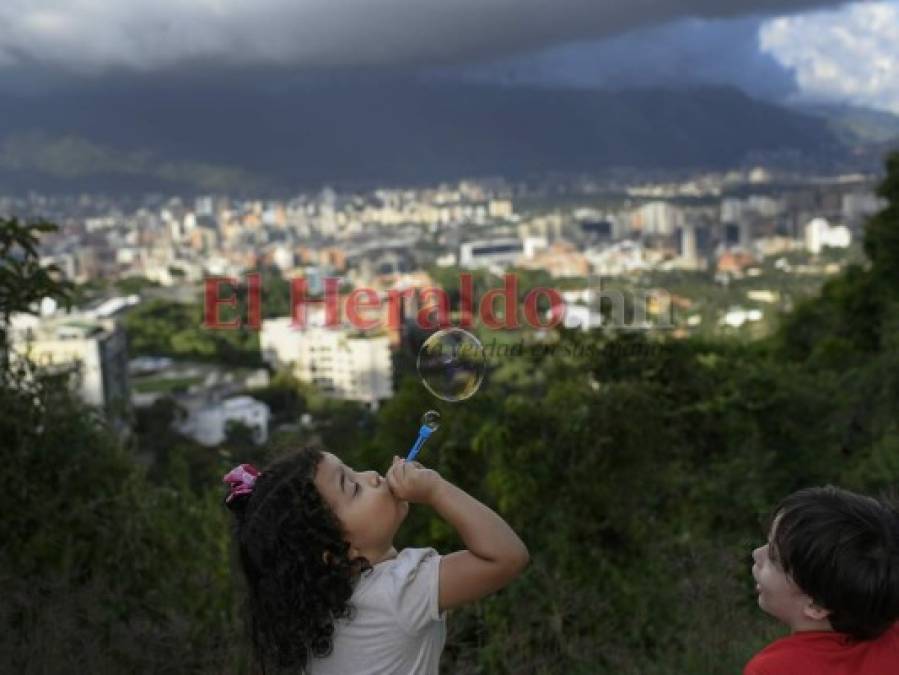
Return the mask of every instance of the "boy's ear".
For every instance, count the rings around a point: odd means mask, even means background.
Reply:
[[[803,608],[803,612],[806,618],[816,621],[821,621],[826,620],[831,613],[831,611],[824,608],[817,604],[813,600],[809,599],[808,604]]]

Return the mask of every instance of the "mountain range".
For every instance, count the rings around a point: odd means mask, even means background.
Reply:
[[[532,177],[550,172],[593,173],[616,167],[646,169],[725,168],[763,159],[816,165],[848,161],[852,144],[872,141],[865,134],[874,123],[880,143],[899,118],[881,115],[859,120],[859,112],[836,109],[794,109],[752,98],[733,88],[586,90],[419,81],[411,78],[355,79],[286,83],[282,88],[262,87],[249,94],[246,88],[230,88],[226,82],[119,86],[0,98],[0,193],[34,189],[45,191],[215,191],[273,193],[330,185],[363,186],[424,183],[470,176]]]

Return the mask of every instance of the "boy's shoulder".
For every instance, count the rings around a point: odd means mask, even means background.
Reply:
[[[889,675],[894,672],[899,654],[899,622],[879,637],[866,641],[855,641],[842,633],[818,631],[796,633],[771,643],[754,656],[744,668],[743,675]],[[860,664],[864,664],[864,670],[859,671]]]

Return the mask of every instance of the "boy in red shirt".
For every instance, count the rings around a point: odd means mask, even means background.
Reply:
[[[754,656],[744,669],[744,675],[899,675],[899,511],[884,502],[830,486],[800,490],[784,499],[775,510],[767,544],[754,550],[752,571],[761,608],[790,627],[792,634],[771,644]]]

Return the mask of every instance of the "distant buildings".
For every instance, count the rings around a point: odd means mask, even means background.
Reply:
[[[287,318],[263,322],[261,341],[266,360],[336,397],[368,402],[371,406],[392,395],[391,353],[402,345],[403,331],[417,315],[434,309],[419,292],[438,283],[424,272],[432,266],[460,268],[433,275],[445,285],[450,274],[481,268],[500,276],[511,266],[542,270],[553,278],[630,276],[640,286],[653,272],[713,270],[719,283],[767,273],[766,258],[784,256],[773,268],[789,275],[833,274],[841,266],[830,260],[808,260],[828,247],[846,247],[858,233],[863,218],[883,206],[873,191],[874,177],[852,177],[846,181],[777,173],[771,177],[760,168],[660,179],[641,186],[639,173],[586,180],[551,180],[510,184],[500,179],[462,181],[431,186],[350,191],[327,189],[276,199],[230,198],[226,195],[205,195],[189,201],[163,195],[128,198],[42,196],[0,197],[0,212],[39,213],[64,225],[41,240],[42,262],[55,262],[67,277],[81,281],[147,278],[170,288],[141,291],[142,295],[195,303],[205,276],[244,278],[248,272],[259,272],[268,282],[276,267],[284,280],[304,277],[311,310],[328,277],[339,276],[341,308],[353,288],[374,290],[382,307],[361,307],[362,317],[376,319],[380,330],[359,331],[352,327],[292,329]],[[596,323],[587,302],[572,301],[564,325],[584,327]],[[131,382],[134,406],[163,394],[136,372]],[[84,320],[102,319],[139,299],[135,296],[101,305],[81,315]],[[412,291],[403,302],[398,324],[389,321],[388,292]],[[286,294],[281,280],[266,286],[263,303]],[[80,386],[93,391],[92,400],[106,400],[86,370]],[[213,386],[204,380],[184,386],[192,395]],[[239,391],[216,392],[218,402]]]
[[[268,405],[249,396],[236,396],[220,402],[207,403],[193,409],[188,408],[186,417],[175,424],[175,428],[181,433],[204,445],[216,445],[226,440],[230,425],[234,423],[242,424],[250,429],[252,441],[257,445],[265,443],[268,438],[268,428],[270,417],[270,409]]]
[[[571,303],[565,303],[562,325],[566,328],[573,329],[578,329],[586,332],[593,328],[601,327],[603,323],[603,315],[598,311],[586,305]],[[548,321],[552,319],[553,309],[548,309],[544,315],[544,320]]]
[[[72,315],[37,317],[23,314],[14,316],[10,333],[11,352],[15,355],[28,358],[40,368],[68,373],[74,390],[85,403],[101,408],[116,426],[124,425],[130,409],[127,346],[125,333],[119,324],[111,319],[99,319],[84,315]]]
[[[755,258],[747,252],[739,251],[727,251],[718,257],[716,268],[719,274],[728,274],[735,277],[741,277],[747,269],[751,268],[756,262]]]
[[[731,328],[739,328],[749,322],[756,322],[763,319],[763,311],[756,309],[745,309],[741,307],[732,307],[723,315],[719,321],[719,325],[723,326],[727,326]]]
[[[488,216],[493,219],[510,220],[514,217],[514,210],[512,201],[508,199],[495,199],[488,202],[487,210],[488,212]]]
[[[832,226],[825,218],[815,218],[805,225],[805,238],[806,250],[815,255],[820,254],[824,247],[845,248],[851,244],[851,231],[845,226]]]
[[[533,259],[539,252],[548,248],[549,244],[547,238],[544,236],[525,236],[523,240],[523,257],[527,259]]]
[[[143,276],[148,279],[164,286],[172,286],[187,283],[197,283],[203,278],[204,266],[198,262],[186,259],[166,258],[161,259],[154,257],[146,262],[143,271]]]
[[[681,258],[685,267],[689,269],[698,269],[700,265],[700,261],[698,249],[697,236],[696,227],[692,224],[684,224],[680,229],[680,248]]]
[[[559,241],[554,243],[545,250],[534,253],[531,257],[522,259],[517,262],[518,266],[528,269],[542,269],[549,273],[552,278],[567,277],[587,277],[591,271],[591,265],[586,256],[582,253],[570,242]]]
[[[496,238],[465,242],[460,245],[459,266],[468,269],[482,267],[513,265],[524,252],[524,244],[519,238]]]
[[[762,195],[753,195],[743,199],[729,197],[721,200],[720,218],[722,222],[738,224],[744,222],[750,218],[759,216],[768,218],[775,217],[783,211],[784,204],[782,199],[776,199]]]
[[[321,291],[320,278],[337,273],[355,285],[374,286],[377,278],[410,274],[434,264],[503,273],[511,264],[543,269],[554,277],[627,274],[638,270],[707,269],[724,250],[738,250],[766,257],[802,247],[814,253],[826,246],[843,246],[845,230],[813,226],[807,237],[802,225],[815,215],[840,221],[856,234],[862,219],[884,203],[872,191],[873,178],[854,176],[837,181],[789,175],[784,183],[799,186],[778,192],[763,168],[745,170],[697,174],[683,180],[640,183],[639,174],[602,179],[509,184],[501,179],[466,180],[426,187],[346,191],[329,188],[279,199],[230,198],[226,195],[202,195],[190,201],[158,194],[135,200],[85,195],[78,198],[40,196],[34,192],[25,197],[0,197],[0,206],[11,212],[33,209],[67,224],[59,233],[46,237],[41,248],[44,262],[55,262],[67,277],[79,280],[143,277],[186,291],[209,275],[239,277],[248,272],[278,268],[284,277],[305,276],[311,294]],[[571,242],[575,251],[567,250],[562,242]]]
[[[780,292],[767,289],[755,289],[747,291],[747,298],[755,302],[761,302],[771,304],[779,302],[781,298]]]
[[[614,276],[648,268],[649,266],[644,254],[644,248],[639,242],[624,240],[605,248],[599,249],[590,249],[584,253],[593,266],[595,273],[602,276]]]
[[[655,234],[669,235],[673,233],[675,229],[684,224],[684,215],[682,210],[665,201],[651,201],[636,208],[631,217],[631,224],[634,229],[641,231],[644,235]]]
[[[319,313],[312,318],[307,318],[306,328],[295,328],[290,317],[263,320],[261,328],[260,343],[264,361],[277,368],[287,368],[301,381],[313,384],[325,394],[337,398],[364,402],[376,409],[381,401],[393,396],[393,370],[389,339],[386,334],[366,335],[357,330],[344,327],[325,327]]]

